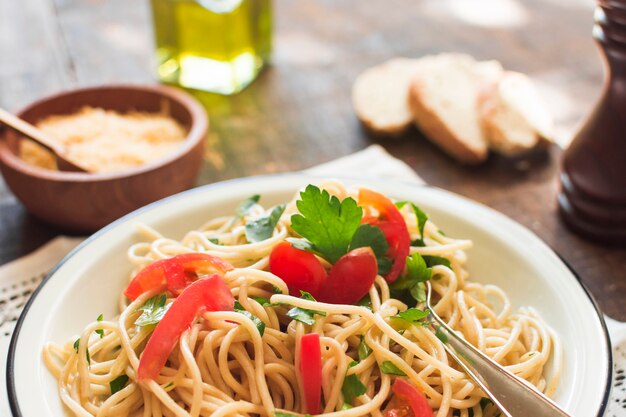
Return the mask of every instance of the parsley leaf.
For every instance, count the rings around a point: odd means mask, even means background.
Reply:
[[[305,308],[294,307],[287,312],[287,316],[293,319],[312,326],[315,322],[314,315],[326,316],[326,312],[314,310],[304,309]],[[316,301],[313,296],[309,293],[304,291],[300,291],[302,295],[300,298],[311,301]]]
[[[295,203],[300,213],[292,215],[291,220],[293,230],[311,242],[314,250],[321,254],[326,260],[333,264],[347,252],[354,234],[359,227],[363,212],[361,208],[353,198],[347,198],[340,202],[336,196],[332,196],[325,190],[320,190],[316,185],[308,185],[304,191],[300,193],[300,199]]]
[[[379,227],[368,224],[363,224],[358,227],[351,240],[348,251],[362,247],[371,247],[377,259],[378,269],[378,274],[383,275],[387,273],[391,267],[392,261],[384,256],[389,247],[388,243],[383,232]]]
[[[274,229],[285,209],[285,205],[279,205],[274,207],[267,213],[262,216],[248,222],[245,226],[245,231],[246,237],[249,242],[259,242],[267,239],[271,237]]]
[[[243,306],[238,302],[240,301],[235,301],[234,308],[235,311],[242,314],[247,317],[254,323],[258,330],[261,336],[263,336],[265,328],[265,323],[257,317],[243,308]]]
[[[112,395],[123,389],[126,385],[129,379],[129,378],[126,374],[122,374],[113,380],[109,383],[111,392],[111,396]]]
[[[435,329],[435,335],[441,342],[445,344],[448,343],[448,338],[447,334],[443,332],[441,326],[437,326]]]
[[[347,403],[352,403],[355,398],[362,395],[366,392],[366,388],[362,382],[361,382],[356,374],[346,375],[342,387],[342,392],[344,399]],[[357,361],[354,361],[349,364],[348,368],[351,368],[357,365]]]
[[[361,335],[360,342],[357,349],[359,360],[364,360],[372,353],[372,349],[365,343],[364,337],[365,336]]]
[[[403,275],[390,286],[391,289],[396,291],[401,290],[409,290],[411,296],[418,302],[424,302],[426,299],[425,287],[424,282],[431,278],[432,270],[428,267],[424,257],[417,253],[415,253],[407,257],[406,266],[406,273]]]
[[[135,321],[135,325],[143,327],[146,326],[156,324],[161,320],[169,308],[171,303],[165,305],[167,298],[166,294],[156,295],[147,300],[142,306],[137,309],[143,311],[142,315]]]
[[[380,369],[383,373],[393,375],[402,376],[406,376],[406,374],[396,366],[393,362],[389,361],[385,361],[380,365]]]
[[[288,413],[276,411],[274,414],[275,417],[297,417],[296,415]],[[308,417],[312,417],[312,415],[310,414],[306,414],[303,416]]]
[[[98,329],[94,331],[101,336],[99,337],[102,338],[104,337],[104,330],[102,329]],[[97,322],[99,322],[103,321],[103,314],[100,314],[97,318]]]
[[[451,269],[451,263],[448,259],[443,257],[437,256],[424,255],[423,258],[427,266],[432,268],[432,267],[436,265],[442,265],[447,267]]]
[[[220,243],[219,239],[215,238],[209,238],[208,240],[212,243],[218,245],[220,245]]]
[[[412,241],[412,246],[425,246],[424,239],[424,229],[426,222],[429,218],[427,214],[418,207],[418,206],[411,202],[406,201],[402,201],[395,204],[399,208],[405,207],[404,206],[409,203],[416,217],[417,221],[418,230],[421,237],[415,241],[415,245]]]
[[[237,208],[235,212],[237,220],[249,213],[250,209],[256,204],[258,203],[260,199],[260,195],[256,194],[243,201]]]
[[[406,310],[398,313],[398,315],[391,317],[394,318],[401,319],[412,324],[428,324],[422,321],[428,316],[428,311],[415,308],[410,308]]]
[[[73,346],[76,353],[80,352],[79,351],[80,339],[80,337],[74,342]],[[87,347],[86,352],[86,359],[89,365],[91,364],[89,350]]]

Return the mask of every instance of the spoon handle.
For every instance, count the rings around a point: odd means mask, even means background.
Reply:
[[[526,416],[541,417],[570,417],[567,413],[560,409],[555,403],[529,383],[513,375],[469,343],[453,330],[429,307],[431,319],[437,322],[439,326],[438,332],[446,350],[459,364],[464,370],[481,388],[500,409],[503,415],[510,417],[522,417]]]
[[[64,150],[60,145],[51,139],[45,134],[35,127],[0,107],[0,122],[22,134],[36,141],[43,146],[52,151],[58,154],[62,153]]]

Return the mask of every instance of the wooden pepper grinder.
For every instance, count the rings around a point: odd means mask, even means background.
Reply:
[[[561,191],[558,198],[561,216],[573,230],[584,236],[600,242],[622,245],[626,245],[626,0],[599,0],[596,10],[593,36],[603,52],[605,67],[605,82],[601,99],[564,154],[563,169],[561,176]]]

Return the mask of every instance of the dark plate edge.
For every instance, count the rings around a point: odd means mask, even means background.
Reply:
[[[236,183],[252,181],[261,179],[294,176],[327,178],[332,176],[301,172],[299,173],[282,173],[247,177],[221,181],[196,187],[151,203],[128,214],[116,220],[90,236],[78,245],[69,253],[47,274],[26,303],[16,323],[11,339],[7,357],[6,380],[7,391],[10,408],[14,417],[23,417],[17,399],[17,394],[14,382],[15,373],[14,364],[18,336],[27,313],[38,294],[54,273],[76,253],[101,235],[114,228],[119,224],[145,211],[171,200],[180,198],[181,196],[227,186]],[[579,275],[563,257],[551,248],[563,263],[572,273],[592,304],[597,314],[604,333],[608,351],[608,362],[609,368],[604,397],[596,416],[602,417],[607,408],[612,387],[613,359],[611,343],[605,321],[597,303],[581,279]],[[416,182],[397,180],[393,182],[419,187],[439,188],[424,184],[416,184]],[[345,179],[360,180],[353,178],[341,176]],[[368,181],[361,177],[360,181]],[[514,222],[516,221],[501,213]],[[473,201],[478,204],[483,204]]]

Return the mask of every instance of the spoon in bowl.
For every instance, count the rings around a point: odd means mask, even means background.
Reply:
[[[507,417],[571,417],[562,410],[550,399],[529,383],[513,375],[468,342],[448,326],[446,322],[437,315],[431,305],[431,297],[432,289],[431,284],[427,280],[427,306],[431,322],[436,322],[438,326],[438,336],[447,351],[471,378],[500,409],[503,415]]]
[[[56,160],[57,166],[60,171],[81,172],[88,172],[88,170],[71,161],[66,158],[66,152],[64,147],[55,141],[42,131],[31,124],[5,110],[0,107],[0,124],[3,124],[28,138],[36,142],[51,152],[54,156]]]

